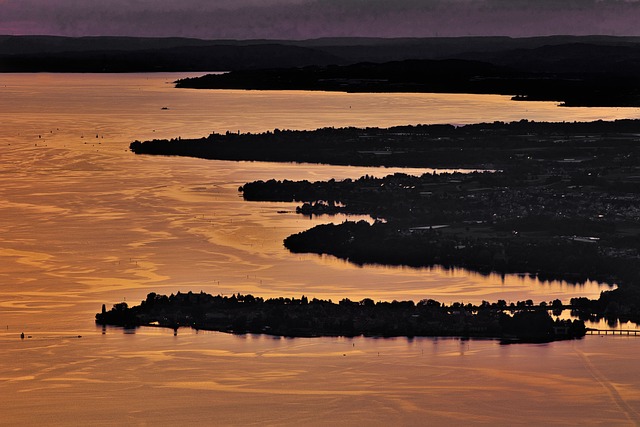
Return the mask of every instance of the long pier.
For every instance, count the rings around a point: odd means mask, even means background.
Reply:
[[[586,334],[593,335],[619,335],[636,336],[640,336],[640,330],[635,330],[613,329],[600,329],[586,328]]]

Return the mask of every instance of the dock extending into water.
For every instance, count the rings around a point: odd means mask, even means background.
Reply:
[[[636,336],[640,336],[640,330],[636,330],[614,329],[600,329],[586,328],[586,334],[593,335],[619,335]]]

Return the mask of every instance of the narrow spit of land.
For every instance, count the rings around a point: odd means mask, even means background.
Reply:
[[[114,325],[126,327],[153,326],[173,328],[185,327],[234,333],[255,333],[294,337],[339,336],[378,336],[383,337],[406,336],[425,336],[438,337],[447,336],[501,339],[505,342],[546,342],[584,337],[586,331],[584,322],[579,320],[553,320],[548,311],[553,308],[562,309],[561,301],[555,301],[550,308],[545,304],[534,306],[532,301],[522,301],[509,308],[503,300],[493,304],[484,301],[480,306],[456,303],[447,306],[433,300],[411,301],[375,302],[369,298],[356,302],[344,299],[338,303],[325,300],[302,298],[274,298],[265,300],[251,295],[215,296],[204,293],[178,293],[167,297],[151,293],[138,306],[130,307],[125,303],[116,304],[108,312],[104,306],[101,313],[96,314],[96,323],[103,325]]]
[[[213,133],[206,137],[195,139],[171,139],[131,142],[130,149],[137,154],[173,155],[223,160],[290,162],[361,166],[493,169],[511,169],[571,168],[573,163],[584,166],[606,167],[612,162],[630,164],[640,150],[637,142],[640,138],[640,120],[547,123],[524,120],[510,123],[498,122],[460,126],[446,125],[411,125],[386,128],[327,128],[297,131],[276,129],[262,133]]]
[[[360,264],[461,267],[480,272],[515,273],[579,283],[590,280],[619,285],[617,290],[603,293],[599,300],[584,303],[595,314],[640,322],[640,125],[638,119],[612,122],[570,123],[541,123],[527,122],[481,124],[458,127],[443,125],[397,127],[388,129],[322,129],[315,131],[277,131],[260,134],[214,134],[204,139],[137,142],[130,144],[135,153],[186,155],[216,159],[290,161],[359,165],[466,168],[480,171],[472,173],[425,174],[419,177],[397,174],[383,178],[364,177],[354,180],[317,182],[259,181],[243,185],[240,190],[246,200],[297,201],[299,215],[368,214],[376,221],[372,224],[364,222],[322,225],[287,238],[284,245],[291,251],[329,254]]]
[[[612,68],[586,72],[591,67],[569,66],[553,66],[544,70],[544,60],[536,56],[533,63],[511,63],[507,61],[486,62],[481,55],[479,61],[466,59],[422,60],[414,59],[382,63],[362,63],[339,66],[333,65],[251,70],[239,70],[223,74],[211,74],[200,77],[183,79],[175,82],[177,88],[216,89],[276,90],[311,90],[371,93],[378,92],[459,93],[512,95],[515,101],[560,101],[563,106],[640,106],[640,83],[636,73],[630,70]]]

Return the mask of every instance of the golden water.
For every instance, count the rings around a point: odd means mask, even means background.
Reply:
[[[382,300],[434,298],[443,301],[518,300],[531,298],[536,301],[598,295],[604,287],[592,282],[578,287],[559,282],[545,283],[516,276],[483,276],[459,270],[359,267],[328,257],[289,254],[282,246],[282,238],[317,224],[344,218],[303,218],[293,213],[295,203],[245,203],[237,194],[238,185],[256,179],[326,179],[391,174],[393,169],[208,161],[196,159],[134,156],[126,149],[132,139],[205,136],[212,131],[262,131],[275,128],[307,129],[325,126],[383,126],[424,123],[464,123],[500,120],[592,120],[640,116],[639,109],[565,109],[550,103],[517,103],[498,96],[411,94],[366,94],[176,90],[168,82],[183,75],[140,74],[124,75],[0,74],[0,346],[0,395],[4,399],[0,424],[178,424],[331,424],[404,424],[480,422],[565,422],[602,420],[603,424],[626,423],[637,417],[640,390],[632,355],[638,350],[640,339],[589,337],[582,341],[541,346],[500,346],[493,341],[336,339],[287,339],[182,331],[175,338],[170,331],[140,329],[134,334],[96,328],[92,319],[102,303],[139,302],[149,292],[251,293],[262,296],[299,296]],[[18,339],[21,331],[32,338]]]

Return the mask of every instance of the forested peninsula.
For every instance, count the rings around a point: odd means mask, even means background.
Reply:
[[[534,306],[532,301],[522,301],[510,307],[502,300],[492,304],[485,301],[480,305],[454,303],[450,307],[428,298],[417,303],[410,301],[375,302],[369,298],[356,302],[345,298],[338,303],[327,300],[300,298],[277,298],[265,299],[250,295],[214,296],[204,293],[179,293],[169,296],[150,293],[138,306],[130,307],[125,302],[116,304],[108,312],[104,306],[101,312],[96,314],[96,323],[100,325],[113,325],[125,327],[153,326],[173,328],[176,334],[179,327],[227,332],[236,334],[253,333],[292,337],[341,336],[353,337],[362,335],[378,337],[413,336],[444,337],[488,338],[500,339],[504,342],[546,342],[584,337],[586,331],[583,320],[553,320],[548,310],[561,310],[563,306],[559,300]]]
[[[561,73],[537,72],[484,62],[464,59],[426,60],[411,59],[378,64],[364,63],[340,66],[336,65],[250,70],[239,70],[221,74],[209,74],[199,77],[181,79],[175,82],[177,88],[216,89],[333,91],[370,93],[383,92],[496,94],[511,96],[515,101],[555,101],[566,107],[605,106],[618,107],[640,106],[640,78],[636,75],[619,72],[595,73],[578,70]]]
[[[558,72],[544,70],[545,61],[539,61],[534,64],[489,63],[481,58],[477,60],[465,59],[416,59],[379,63],[361,63],[345,65],[333,65],[247,70],[237,70],[227,73],[210,74],[200,77],[180,79],[175,82],[177,88],[216,89],[333,91],[370,93],[383,92],[496,94],[511,96],[515,101],[555,101],[566,107],[616,106],[621,107],[640,106],[640,76],[625,68],[612,68],[599,72],[593,71],[594,64],[586,68],[575,67]],[[574,46],[577,52],[581,52],[580,47]],[[640,50],[636,49],[636,54],[640,55]]]
[[[213,133],[206,137],[195,139],[176,138],[167,140],[135,141],[130,144],[130,150],[137,154],[188,156],[210,159],[334,164],[335,165],[438,168],[500,169],[533,170],[548,167],[571,168],[568,158],[578,165],[588,160],[587,166],[606,167],[610,161],[631,163],[629,156],[636,158],[640,149],[637,142],[640,131],[640,120],[597,121],[593,122],[553,123],[522,120],[509,123],[500,122],[473,124],[461,126],[445,125],[411,125],[386,128],[325,128],[314,130],[287,130],[277,129],[261,133],[244,133],[228,131],[224,134]]]

